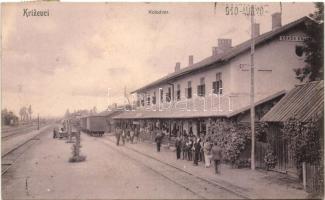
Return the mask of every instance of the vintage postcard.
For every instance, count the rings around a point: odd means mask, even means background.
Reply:
[[[322,199],[324,193],[324,4],[320,2],[168,2],[78,2],[37,1],[33,2],[1,3],[1,189],[2,199],[276,199]]]

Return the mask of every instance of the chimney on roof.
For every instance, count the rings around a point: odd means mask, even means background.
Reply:
[[[225,51],[231,48],[232,46],[232,39],[218,39],[218,48],[222,50],[223,51]]]
[[[282,25],[281,13],[279,12],[275,12],[277,13],[273,13],[272,16],[272,30],[274,30],[281,27]]]
[[[193,65],[194,61],[193,63],[194,60],[193,55],[190,55],[189,58],[189,66]]]
[[[256,23],[253,24],[254,28],[254,37],[256,37],[260,35],[260,24]]]
[[[223,50],[219,47],[212,47],[212,56],[216,56],[224,52],[224,50]]]
[[[212,56],[216,56],[218,53],[218,47],[212,47]]]
[[[180,70],[181,66],[180,68],[181,63],[179,62],[177,62],[175,66],[175,72],[181,71]]]

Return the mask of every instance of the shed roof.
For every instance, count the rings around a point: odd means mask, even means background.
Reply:
[[[303,122],[308,120],[315,115],[318,116],[323,116],[324,104],[324,81],[316,81],[296,86],[290,91],[267,113],[262,117],[261,121],[270,122],[283,122],[294,116]]]
[[[159,84],[166,83],[171,80],[203,68],[210,66],[214,64],[221,64],[237,56],[242,53],[248,51],[251,47],[251,39],[250,39],[228,50],[223,53],[216,56],[211,56],[204,59],[190,66],[184,68],[176,72],[171,73],[155,81],[136,90],[131,93],[133,93],[142,91],[153,87]],[[274,30],[272,30],[259,36],[255,38],[255,46],[258,46],[272,39],[280,34],[306,22],[307,20],[311,21],[311,19],[305,16],[299,19]]]
[[[97,114],[97,115],[107,117],[111,117],[120,113],[122,111],[118,110],[106,110],[104,111],[103,111]]]

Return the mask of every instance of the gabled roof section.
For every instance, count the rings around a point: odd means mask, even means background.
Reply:
[[[190,66],[181,69],[180,71],[171,73],[153,82],[134,91],[132,93],[140,92],[155,86],[159,84],[165,83],[171,80],[184,75],[214,64],[221,64],[228,61],[242,53],[243,53],[250,49],[251,45],[251,39],[250,39],[230,49],[219,55],[215,56],[211,56],[204,59]],[[313,21],[306,16],[283,26],[277,29],[270,31],[259,36],[255,38],[255,46],[260,45],[272,39],[280,34],[289,30],[307,21]]]
[[[270,122],[282,122],[287,121],[290,117],[295,117],[301,121],[304,122],[308,120],[312,117],[316,115],[316,116],[321,117],[325,114],[323,113],[324,109],[324,81],[315,81],[305,84],[296,86],[295,88],[290,91],[267,113],[262,117],[261,121]]]

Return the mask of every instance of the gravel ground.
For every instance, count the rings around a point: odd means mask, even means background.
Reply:
[[[155,143],[146,141],[135,144],[126,143],[125,148],[141,153],[160,161],[168,165],[170,165],[194,175],[222,186],[229,190],[247,198],[254,199],[302,199],[309,198],[307,193],[300,187],[301,183],[298,183],[285,175],[275,172],[260,170],[250,170],[249,168],[237,169],[232,169],[229,165],[223,164],[220,165],[221,174],[215,175],[213,167],[205,169],[203,163],[199,161],[199,166],[193,166],[193,161],[180,160],[176,160],[176,152],[166,148],[162,148],[161,152],[157,153],[155,149]],[[111,135],[104,135],[103,139],[112,143],[116,142],[115,136],[110,134]],[[220,191],[216,198],[231,198],[227,193]]]
[[[65,140],[52,139],[52,131],[41,136],[39,141],[25,153],[8,171],[2,178],[2,195],[3,199],[128,199],[132,198],[153,199],[194,199],[202,197],[172,181],[146,166],[147,165],[122,154],[117,150],[102,142],[101,138],[95,138],[82,134],[82,146],[81,153],[87,156],[87,161],[80,163],[69,163],[68,160],[71,155],[71,144],[66,143]]]

